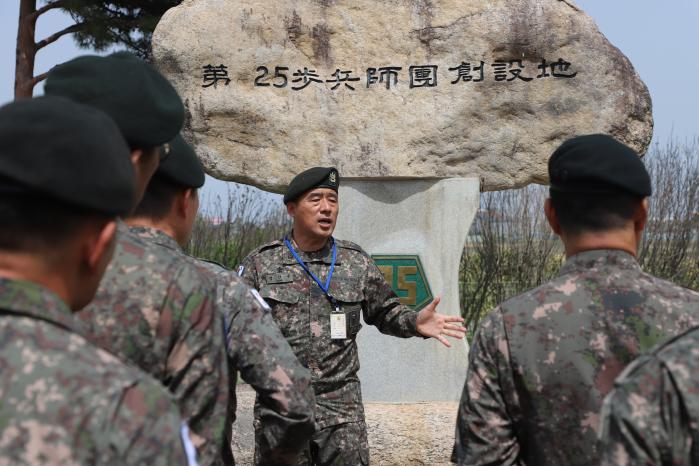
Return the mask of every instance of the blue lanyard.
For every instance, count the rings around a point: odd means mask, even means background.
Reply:
[[[320,288],[335,307],[338,307],[336,301],[329,293],[329,288],[333,274],[336,262],[337,251],[336,250],[336,244],[334,238],[332,238],[332,256],[330,268],[325,284],[322,283],[310,270],[303,260],[299,256],[293,247],[288,237],[285,237],[284,241],[287,247],[297,262],[312,279],[317,283]]]

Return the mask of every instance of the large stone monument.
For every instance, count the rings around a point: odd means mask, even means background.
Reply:
[[[570,0],[294,0],[187,0],[166,13],[153,35],[153,51],[156,64],[177,87],[187,107],[186,137],[192,142],[210,174],[221,179],[251,184],[280,193],[295,174],[313,165],[336,166],[344,177],[340,195],[341,211],[335,236],[360,243],[372,255],[403,301],[417,310],[437,294],[443,296],[440,312],[459,313],[457,271],[465,237],[478,204],[478,190],[496,190],[547,182],[546,160],[556,146],[571,136],[597,132],[610,134],[644,154],[653,132],[649,92],[625,56],[607,41],[590,18]],[[453,410],[466,372],[466,346],[458,343],[449,351],[433,341],[403,340],[387,337],[365,326],[358,339],[365,402],[450,402]],[[383,406],[370,425],[370,445],[387,445],[415,427],[409,415],[422,410]],[[431,445],[430,436],[416,435],[411,446],[389,449],[391,458],[377,464],[437,464],[448,459],[448,447]],[[451,431],[453,418],[436,430]]]

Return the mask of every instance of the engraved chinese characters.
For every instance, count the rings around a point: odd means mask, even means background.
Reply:
[[[571,63],[560,58],[556,61],[550,62],[543,58],[536,66],[530,64],[530,68],[538,70],[535,74],[528,77],[521,74],[526,70],[522,60],[515,59],[492,62],[492,79],[497,82],[510,82],[516,80],[527,82],[543,78],[574,78],[578,73],[570,70]],[[354,91],[356,85],[350,85],[362,80],[359,76],[352,76],[354,71],[337,68],[327,79],[323,79],[316,70],[304,66],[291,74],[291,89],[296,91],[301,90],[314,83],[320,84],[327,83],[330,90],[336,90],[343,84],[348,89]],[[364,84],[367,89],[377,84],[385,84],[386,90],[398,84],[399,73],[407,67],[396,66],[366,67]],[[485,62],[469,63],[462,61],[459,65],[448,68],[452,84],[472,82],[476,83],[485,81]],[[407,68],[409,89],[424,87],[437,87],[439,65],[412,65]],[[255,70],[259,73],[254,80],[254,86],[284,88],[289,85],[289,66],[275,66],[272,73],[268,66],[260,66]],[[217,82],[222,81],[227,85],[230,81],[228,77],[228,67],[222,64],[217,66],[209,64],[202,67],[203,87],[216,86]]]
[[[554,0],[416,0],[412,2],[353,0],[275,2],[271,0],[190,0],[167,12],[153,35],[154,60],[180,91],[190,116],[183,133],[192,141],[208,172],[216,177],[247,183],[272,191],[284,190],[292,175],[312,166],[336,166],[345,176],[358,179],[406,177],[421,178],[479,177],[482,190],[505,189],[547,180],[546,159],[560,142],[575,134],[606,132],[643,154],[650,140],[652,127],[649,93],[627,59],[600,34],[591,18],[569,2]]]

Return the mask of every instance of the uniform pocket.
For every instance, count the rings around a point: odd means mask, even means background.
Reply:
[[[354,282],[353,286],[341,286],[336,289],[334,297],[340,305],[342,311],[346,316],[348,338],[354,338],[361,328],[360,317],[362,306],[362,294]]]
[[[269,285],[263,285],[259,291],[261,296],[266,300],[277,301],[275,302],[290,304],[294,304],[298,303],[302,294],[295,289],[287,285],[271,284]],[[268,303],[272,306],[273,306],[273,303]]]
[[[303,296],[302,293],[287,284],[270,284],[268,285],[263,285],[259,292],[270,307],[272,316],[279,327],[283,335],[288,338],[293,332],[295,316],[297,314],[296,309]]]
[[[348,335],[354,338],[361,328],[360,318],[361,308],[361,304],[356,305],[347,306],[343,305],[342,307],[346,315]]]

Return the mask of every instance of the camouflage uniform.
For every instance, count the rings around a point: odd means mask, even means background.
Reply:
[[[251,289],[234,273],[218,264],[186,256],[179,245],[174,239],[158,229],[145,227],[128,227],[132,234],[146,241],[162,246],[190,260],[205,273],[215,275],[218,285],[217,307],[224,311],[231,380],[230,384],[232,417],[235,417],[235,396],[236,370],[240,370],[243,379],[251,385],[260,396],[259,418],[265,429],[265,444],[260,446],[258,463],[280,465],[295,464],[299,446],[307,442],[314,430],[313,397],[308,370],[301,366],[265,307],[264,301],[257,299]]]
[[[215,316],[215,284],[201,275],[195,267],[178,255],[143,240],[130,233],[124,224],[120,222],[116,249],[93,302],[77,314],[90,328],[89,339],[127,361],[131,362],[160,381],[174,394],[183,416],[190,425],[201,464],[221,464],[231,459],[230,438],[226,438],[228,406],[228,377],[221,319]]]
[[[142,372],[127,366],[112,355],[92,345],[80,335],[81,327],[69,309],[55,294],[31,282],[0,279],[0,453],[0,465],[90,464],[155,465],[187,465],[180,432],[181,423],[176,405],[161,385]]]
[[[699,386],[699,329],[693,329],[661,345],[650,355],[643,356],[634,361],[617,379],[615,387],[605,400],[602,413],[602,465],[699,465],[699,396],[696,391]]]
[[[272,308],[272,315],[301,363],[310,369],[316,400],[316,419],[319,431],[311,442],[309,449],[300,464],[311,463],[311,456],[322,464],[368,464],[368,448],[359,380],[357,374],[359,367],[358,351],[355,339],[360,327],[360,311],[364,312],[364,320],[384,333],[400,337],[416,337],[416,313],[403,306],[370,257],[358,246],[350,242],[337,240],[337,258],[329,292],[340,304],[341,310],[346,316],[347,339],[330,339],[330,314],[334,309],[325,294],[296,261],[282,239],[261,247],[249,255],[241,264],[241,274],[248,284],[259,289],[262,296]],[[326,280],[331,262],[331,241],[324,249],[311,253],[297,252],[313,273],[322,280]],[[333,445],[341,452],[341,457],[332,457]]]
[[[611,389],[615,378],[633,359],[659,342],[699,323],[699,294],[643,273],[633,255],[617,250],[597,250],[579,253],[568,259],[557,277],[542,286],[510,299],[492,311],[479,327],[471,346],[470,361],[457,421],[456,442],[452,459],[464,464],[594,465],[600,462],[596,442],[600,411],[604,397]]]

